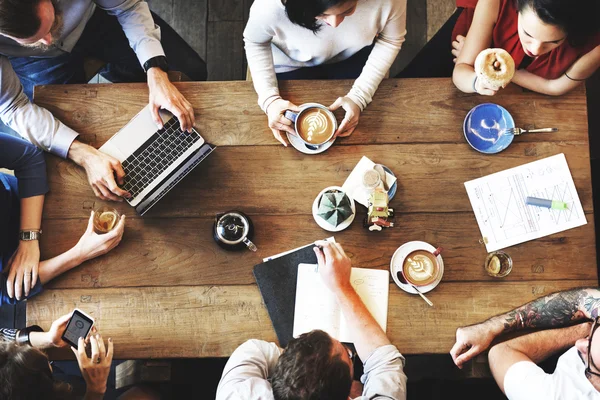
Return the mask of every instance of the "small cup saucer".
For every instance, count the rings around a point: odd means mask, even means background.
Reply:
[[[286,132],[287,137],[291,145],[297,150],[302,153],[311,155],[314,154],[318,154],[324,152],[332,146],[336,139],[335,137],[328,142],[321,145],[316,149],[309,149],[306,145],[301,139],[296,136]]]
[[[401,270],[405,259],[411,252],[418,250],[426,250],[433,253],[436,249],[434,246],[422,241],[411,241],[400,246],[393,255],[390,264],[390,269],[394,282],[403,290],[408,293],[417,294],[414,288],[409,284],[405,284],[399,281],[396,275],[399,270]],[[421,293],[426,293],[431,291],[439,284],[442,279],[444,271],[444,264],[441,255],[437,255],[437,259],[440,267],[437,279],[429,285],[417,287]]]
[[[350,226],[354,219],[356,215],[356,208],[354,199],[347,193],[346,194],[350,200],[351,207],[352,211],[352,215],[336,227],[332,225],[318,216],[319,202],[323,194],[328,191],[333,190],[337,190],[343,192],[345,191],[339,186],[331,186],[322,190],[316,197],[313,203],[312,210],[313,217],[316,223],[323,229],[327,231],[334,232],[338,232],[343,230]]]

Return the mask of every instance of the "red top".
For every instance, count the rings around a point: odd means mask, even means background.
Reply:
[[[559,46],[551,51],[540,56],[533,60],[526,70],[534,74],[547,79],[556,79],[563,75],[575,61],[592,50],[600,44],[600,32],[579,47],[573,47],[566,40]],[[526,55],[521,44],[518,33],[518,13],[515,0],[501,0],[498,18],[492,32],[492,42],[491,47],[505,49],[513,58],[517,67],[521,64]],[[473,19],[476,4],[478,0],[456,0],[457,6],[465,8],[456,22],[452,35],[452,41],[459,35],[466,36]]]

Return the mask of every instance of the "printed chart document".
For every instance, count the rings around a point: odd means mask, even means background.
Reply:
[[[564,153],[546,158],[464,183],[466,189],[488,252],[497,250],[583,225],[587,223]],[[524,204],[527,196],[566,202],[567,210],[559,210],[534,206]]]
[[[354,342],[352,331],[348,328],[345,319],[333,293],[323,283],[317,269],[317,265],[311,264],[300,264],[298,267],[293,336],[297,337],[302,334],[316,329],[320,329],[342,342],[350,343]],[[389,290],[389,271],[358,268],[352,268],[350,281],[352,285],[374,318],[385,332],[387,324],[387,313]]]

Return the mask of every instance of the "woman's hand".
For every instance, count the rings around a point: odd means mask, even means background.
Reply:
[[[34,347],[42,349],[46,349],[54,347],[59,348],[67,347],[69,345],[61,339],[66,329],[68,322],[72,316],[72,312],[60,317],[52,323],[52,324],[48,332],[30,332],[29,336],[31,345]],[[91,330],[95,333],[95,325]]]
[[[269,128],[271,129],[275,138],[287,148],[287,141],[284,137],[284,132],[287,132],[293,135],[297,135],[294,128],[293,122],[284,116],[285,110],[290,110],[294,112],[299,112],[300,110],[298,106],[288,101],[281,99],[277,99],[270,104],[267,108],[267,112]]]
[[[93,226],[94,212],[92,211],[87,228],[85,232],[75,247],[79,256],[78,257],[80,263],[107,253],[119,244],[123,235],[125,223],[125,215],[122,215],[120,221],[114,229],[107,233],[101,235],[96,233]]]
[[[453,61],[455,64],[457,60],[463,47],[465,41],[465,37],[461,35],[457,35],[456,39],[452,43],[452,48],[453,48],[451,52],[453,54],[454,58],[453,57]]]
[[[346,112],[345,117],[339,126],[334,136],[345,137],[350,136],[354,131],[358,124],[361,111],[359,106],[353,101],[348,97],[339,97],[333,104],[329,106],[329,111],[334,111],[342,107]]]
[[[86,383],[86,392],[96,394],[104,394],[106,391],[108,377],[113,356],[113,343],[111,338],[108,339],[108,348],[107,350],[100,334],[90,336],[91,352],[91,359],[87,355],[85,342],[83,338],[79,338],[78,343],[78,349],[71,348],[76,357],[83,377]]]
[[[21,300],[23,296],[28,297],[31,290],[37,282],[40,257],[39,243],[38,240],[25,241],[21,240],[16,250],[9,260],[7,269],[8,273],[8,277],[6,282],[7,288],[7,293],[10,298],[16,297],[17,300]]]

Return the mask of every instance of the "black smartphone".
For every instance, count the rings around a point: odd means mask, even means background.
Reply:
[[[62,336],[62,340],[64,341],[74,348],[78,348],[78,339],[81,337],[85,339],[88,335],[92,328],[94,324],[94,319],[79,309],[75,309],[72,314],[71,318],[67,324],[66,328]]]

